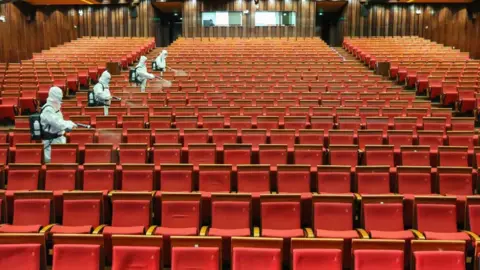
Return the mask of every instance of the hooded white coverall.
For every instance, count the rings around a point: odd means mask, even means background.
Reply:
[[[62,90],[60,88],[53,86],[55,87],[50,88],[49,93],[46,104],[42,108],[42,112],[40,116],[40,119],[43,130],[50,133],[60,135],[59,137],[51,140],[43,140],[44,150],[44,158],[46,163],[49,163],[51,159],[51,144],[66,144],[66,138],[64,135],[66,129],[72,129],[76,127],[76,126],[72,121],[63,119],[63,116],[60,110],[63,96]]]
[[[108,71],[104,71],[99,79],[99,82],[95,85],[93,89],[95,97],[96,102],[101,103],[99,104],[109,105],[111,98],[111,94],[109,90],[109,83],[111,79],[111,75]]]
[[[156,77],[152,74],[148,73],[146,65],[147,57],[143,56],[141,56],[140,60],[137,66],[136,67],[137,77],[141,83],[141,92],[145,92],[147,81],[149,79],[153,79]]]
[[[155,61],[156,63],[157,69],[158,67],[161,71],[161,75],[163,75],[163,72],[166,71],[166,59],[168,55],[168,52],[166,50],[162,50],[161,54],[157,57]]]

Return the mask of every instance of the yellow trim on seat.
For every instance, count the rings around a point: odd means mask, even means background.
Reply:
[[[362,229],[356,229],[357,231],[360,235],[362,239],[368,239],[370,238],[369,235],[366,230]]]
[[[107,225],[105,224],[101,225],[99,225],[99,226],[95,228],[92,234],[101,234],[103,230]]]
[[[410,230],[418,240],[424,240],[426,239],[424,235],[419,231],[414,229],[410,229]]]
[[[305,236],[308,238],[315,238],[314,232],[313,232],[312,228],[311,228],[308,227],[304,229],[305,233]]]
[[[40,233],[45,233],[49,232],[52,227],[58,224],[50,224],[44,227],[40,230]]]
[[[200,231],[200,236],[207,236],[208,230],[208,226],[202,226],[201,230]]]
[[[480,241],[480,237],[476,234],[470,231],[465,230],[461,231],[464,232],[468,234],[475,242],[479,242]]]
[[[157,226],[153,225],[149,227],[146,233],[146,235],[153,235],[155,231]]]
[[[354,196],[357,201],[361,202],[362,198],[360,194],[356,193],[354,193]]]
[[[252,236],[256,237],[260,237],[260,228],[258,227],[254,227],[254,234],[253,232],[254,235]]]

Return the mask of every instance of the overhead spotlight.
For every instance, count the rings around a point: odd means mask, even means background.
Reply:
[[[249,10],[247,9],[242,12],[245,14],[249,14]]]
[[[323,12],[321,12],[320,11],[319,16],[323,16]]]
[[[178,16],[178,13],[174,13],[174,16]]]
[[[180,16],[180,20],[183,20],[182,16],[181,18]]]
[[[83,14],[83,10],[79,10],[78,12],[79,16],[83,16],[84,12]]]
[[[283,16],[287,16],[287,13],[283,13]]]

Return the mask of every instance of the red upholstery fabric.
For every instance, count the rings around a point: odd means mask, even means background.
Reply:
[[[100,225],[100,214],[101,204],[99,200],[64,200],[63,205],[63,220],[62,224],[65,226],[91,226],[95,227]]]
[[[16,149],[15,156],[15,163],[25,163],[38,164],[42,162],[42,149],[30,148],[32,149],[26,148],[24,149]]]
[[[456,215],[456,205],[425,204],[417,204],[417,229],[423,232],[424,231],[437,232],[444,233],[457,232]]]
[[[194,149],[196,150],[189,149],[188,154],[188,162],[195,165],[204,164],[215,164],[215,150],[203,149]]]
[[[361,194],[385,194],[390,193],[390,176],[388,172],[367,172],[363,173],[358,172],[357,175],[357,191]]]
[[[400,171],[397,175],[398,186],[398,190],[400,194],[431,194],[432,190],[431,183],[431,173],[400,173]]]
[[[162,204],[162,227],[169,228],[198,228],[200,223],[200,206],[198,201],[163,201]]]
[[[39,225],[13,225],[5,224],[1,226],[0,227],[0,233],[38,233],[40,229],[43,226]]]
[[[54,252],[53,259],[53,270],[100,270],[100,246],[98,245],[67,244],[58,244],[54,245],[53,252]]]
[[[145,228],[150,225],[151,212],[150,214],[150,201],[138,200],[114,200],[112,206],[113,210],[112,219],[112,226],[118,227],[141,226]]]
[[[174,192],[188,192],[192,191],[192,170],[167,170],[165,171],[161,171],[161,176],[160,181],[161,191]]]
[[[302,237],[305,235],[303,229],[262,229],[260,234],[264,237],[272,237],[287,238]]]
[[[114,189],[114,180],[115,170],[84,170],[83,177],[83,190],[90,191],[102,191],[106,190],[109,191]]]
[[[237,177],[238,181],[237,186],[238,184],[238,192],[265,192],[270,193],[270,176],[268,171],[238,171]]]
[[[389,150],[379,150],[371,151],[373,150],[369,150],[365,152],[367,164],[365,165],[375,166],[379,166],[384,165],[388,166],[393,167],[395,166],[394,157],[394,152]]]
[[[77,149],[76,147],[72,147],[72,149],[62,149],[58,148],[56,149],[52,149],[51,154],[51,163],[64,163],[62,164],[69,163],[77,163]]]
[[[352,239],[359,238],[359,233],[355,230],[328,230],[316,229],[315,232],[316,237],[321,238],[335,238]]]
[[[293,270],[303,270],[318,269],[339,270],[343,269],[342,266],[342,254],[341,250],[333,249],[294,249],[293,252]]]
[[[333,165],[342,165],[357,166],[358,164],[358,152],[356,151],[342,150],[337,150],[333,151],[330,151],[330,164]]]
[[[459,270],[465,270],[465,253],[458,251],[414,251],[415,265],[415,270],[436,270],[440,269]]]
[[[93,228],[92,226],[69,226],[55,225],[50,231],[50,233],[55,234],[53,233],[66,234],[90,234]]]
[[[462,232],[440,232],[442,233],[436,232],[424,231],[424,234],[428,240],[464,240],[469,242],[470,238],[466,233]]]
[[[154,177],[153,170],[123,170],[122,177],[122,190],[127,191],[149,191],[153,189],[153,181]]]
[[[238,247],[233,249],[232,261],[233,270],[281,270],[282,261],[281,257],[281,253],[280,249],[256,248],[242,248]]]
[[[365,225],[365,229],[368,231],[372,230],[385,231],[403,231],[404,227],[403,220],[403,205],[400,203],[392,203],[384,204],[371,203],[363,205],[363,212]]]
[[[138,269],[161,270],[160,264],[161,258],[161,249],[158,247],[151,247],[129,246],[114,246],[113,251],[112,270]]]
[[[212,227],[210,230],[209,235],[216,232],[221,233],[225,233],[229,231],[236,232],[236,230],[244,236],[246,230],[250,236],[250,226],[251,222],[250,217],[250,203],[246,202],[239,202],[217,201],[213,201],[212,204]]]
[[[85,163],[108,163],[112,162],[112,149],[98,149],[92,148],[94,149],[88,149],[88,147],[85,151]]]
[[[210,236],[233,237],[231,236],[244,237],[251,236],[251,229],[249,228],[229,229],[225,229],[215,228],[213,227],[209,229],[208,234]]]
[[[172,266],[172,269],[179,270],[184,270],[197,269],[201,266],[201,269],[210,270],[219,270],[219,249],[212,247],[172,247],[172,258],[171,262]]]
[[[260,164],[269,164],[272,166],[276,166],[280,164],[287,164],[287,153],[286,149],[284,150],[278,149],[280,150],[274,149],[276,150],[260,150],[259,153],[259,160]]]
[[[348,193],[352,192],[351,187],[351,180],[350,171],[348,172],[318,172],[317,176],[319,192],[326,193]]]
[[[326,230],[347,231],[353,229],[353,213],[352,204],[348,203],[338,203],[322,202],[318,202],[314,204],[314,210],[313,214],[314,222],[314,230]]]
[[[159,165],[163,163],[180,163],[181,153],[181,149],[177,148],[178,149],[160,149],[156,148],[153,152],[153,160],[155,165]]]
[[[251,151],[249,150],[224,150],[224,163],[227,164],[237,165],[240,164],[250,164],[251,162]]]
[[[124,149],[120,148],[119,153],[120,164],[130,163],[135,164],[142,164],[146,163],[147,159],[147,150],[146,148],[142,149]]]
[[[74,190],[76,182],[76,170],[47,170],[46,173],[45,186],[45,190],[57,191]]]
[[[310,171],[277,171],[277,188],[280,193],[286,192],[291,193],[307,193],[311,191],[310,184]]]
[[[14,210],[13,225],[18,225],[22,226],[29,225],[46,225],[50,223],[50,213],[51,201],[47,199],[18,199],[14,201]]]
[[[480,205],[469,205],[468,208],[468,215],[470,227],[470,230],[478,235],[480,232]]]
[[[404,252],[399,250],[354,250],[354,260],[355,270],[382,270],[386,269],[393,270],[404,270]]]
[[[315,166],[322,165],[323,163],[323,150],[313,150],[315,149],[307,150],[298,150],[298,149],[294,151],[294,156],[295,164],[306,164],[311,166]]]
[[[438,176],[440,194],[463,195],[473,195],[472,186],[472,174],[463,174],[443,173],[439,173]]]
[[[0,269],[33,270],[40,270],[41,247],[40,244],[0,244]]]
[[[133,235],[137,235],[144,234],[145,232],[145,227],[141,226],[120,227],[118,227],[106,226],[103,230],[103,234],[107,235],[120,234]]]
[[[300,215],[301,213],[300,204],[296,202],[265,202],[261,204],[261,224],[262,232],[269,230],[296,230],[301,228],[300,221]]]
[[[231,186],[231,181],[230,183],[231,175],[231,171],[204,171],[200,170],[199,175],[199,190],[203,192],[230,192]]]
[[[400,239],[402,240],[413,239],[415,238],[412,232],[407,230],[397,231],[380,231],[372,230],[371,229],[370,234],[373,239]]]
[[[8,173],[8,184],[7,189],[10,190],[36,190],[38,187],[39,171],[37,170],[9,170]]]

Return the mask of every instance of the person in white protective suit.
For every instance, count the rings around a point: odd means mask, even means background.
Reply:
[[[163,72],[167,71],[166,70],[166,59],[168,55],[168,54],[167,50],[162,50],[161,54],[157,57],[155,61],[156,63],[157,68],[160,69],[161,73],[161,76],[163,76]]]
[[[40,116],[40,120],[44,135],[45,134],[49,134],[48,139],[43,138],[44,152],[44,158],[46,163],[49,163],[51,159],[51,144],[66,144],[66,138],[64,135],[66,130],[70,130],[78,126],[71,121],[65,119],[64,121],[62,113],[60,110],[63,96],[62,90],[60,88],[53,86],[55,87],[50,88],[49,93],[46,104],[42,107],[42,111]]]
[[[108,71],[104,71],[99,79],[98,83],[93,88],[95,99],[98,105],[103,106],[109,106],[112,98],[111,94],[109,90],[109,83],[111,79],[111,75]]]
[[[149,79],[153,79],[156,77],[152,74],[148,73],[146,65],[147,57],[143,56],[141,56],[140,60],[137,66],[136,67],[136,71],[138,80],[141,82],[141,92],[145,92],[147,81]]]

